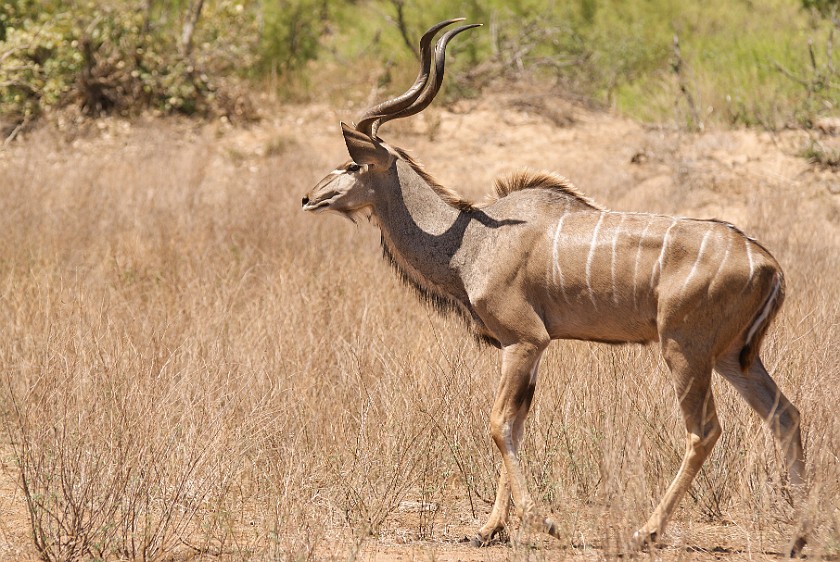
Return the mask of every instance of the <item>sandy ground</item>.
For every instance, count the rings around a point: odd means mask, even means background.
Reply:
[[[494,177],[525,167],[553,170],[569,177],[582,191],[609,208],[717,218],[733,222],[749,232],[764,197],[790,199],[789,211],[840,241],[840,179],[832,172],[811,165],[800,155],[814,138],[830,147],[840,144],[827,134],[811,132],[714,131],[694,134],[666,127],[646,126],[605,113],[590,111],[548,94],[517,92],[456,103],[448,108],[435,107],[407,122],[395,122],[384,126],[380,134],[390,142],[410,149],[440,182],[478,200],[489,191]],[[337,123],[352,120],[359,110],[312,105],[280,107],[257,124],[236,128],[224,123],[159,122],[152,119],[131,123],[108,119],[81,135],[57,134],[58,158],[69,158],[80,151],[116,158],[164,137],[186,147],[195,138],[212,139],[214,148],[208,166],[231,177],[257,169],[268,158],[292,145],[321,153],[325,161],[336,165],[347,159]],[[463,516],[470,509],[435,513],[436,540],[417,540],[415,531],[423,508],[408,504],[401,506],[380,538],[361,540],[349,555],[362,560],[441,560],[480,561],[518,559],[607,559],[620,554],[614,544],[564,544],[533,537],[477,550],[459,541],[475,531],[480,519]],[[706,524],[678,514],[663,548],[642,554],[641,558],[746,560],[780,558],[780,542],[769,536],[767,544],[745,544],[737,525]],[[7,446],[0,457],[0,560],[37,559],[29,533],[27,513],[12,452]],[[325,538],[319,543],[318,556],[347,558],[347,544]],[[15,157],[14,145],[0,152],[0,160]],[[290,194],[290,204],[299,204],[300,194]],[[597,524],[598,514],[593,512],[590,524]],[[681,539],[690,534],[690,545]],[[589,514],[577,514],[583,522]]]
[[[0,454],[0,560],[37,560],[37,553],[32,542],[28,516],[23,494],[19,484],[19,476],[11,449],[5,447]]]

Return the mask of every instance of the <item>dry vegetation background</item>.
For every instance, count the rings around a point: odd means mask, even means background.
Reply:
[[[534,496],[568,525],[568,543],[514,534],[512,543],[474,551],[457,542],[477,529],[489,511],[499,463],[486,426],[499,366],[498,352],[475,345],[455,319],[443,319],[414,300],[381,260],[376,229],[330,216],[309,217],[300,211],[300,197],[346,155],[337,123],[354,117],[357,109],[286,105],[250,129],[189,122],[104,120],[74,136],[45,127],[0,152],[0,428],[0,558],[168,560],[181,557],[240,559],[508,559],[609,558],[625,553],[625,539],[645,520],[676,471],[684,449],[683,432],[667,370],[654,347],[555,342],[546,355],[522,454]],[[510,93],[433,109],[409,123],[387,124],[383,137],[415,153],[441,182],[478,198],[489,189],[494,176],[526,165],[565,173],[589,195],[609,207],[729,219],[765,243],[785,267],[789,285],[786,305],[766,341],[764,358],[780,385],[801,411],[812,489],[806,511],[813,527],[809,558],[836,560],[840,553],[840,334],[840,179],[801,158],[818,133],[733,131],[698,134],[655,128],[573,106],[552,95]],[[780,557],[796,520],[778,485],[784,478],[780,456],[763,424],[731,388],[714,378],[724,434],[659,548],[640,557],[758,559]]]

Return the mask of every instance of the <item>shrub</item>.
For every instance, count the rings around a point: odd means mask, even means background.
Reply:
[[[0,51],[0,96],[3,118],[20,125],[53,108],[75,104],[88,115],[97,115],[108,112],[131,113],[148,106],[169,113],[201,114],[227,113],[224,77],[252,65],[256,32],[255,10],[242,3],[224,0],[207,7],[200,25],[195,25],[202,14],[203,2],[196,2],[183,14],[172,4],[162,2],[118,0],[85,4],[75,11],[67,11],[58,0],[23,0],[0,7],[0,34],[6,40]]]

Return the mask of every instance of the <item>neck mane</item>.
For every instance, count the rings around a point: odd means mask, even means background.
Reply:
[[[469,201],[452,189],[442,185],[429,174],[418,161],[413,158],[408,152],[401,148],[393,147],[396,152],[446,204],[461,211],[471,212],[489,205],[515,192],[531,189],[547,190],[571,200],[578,205],[596,210],[605,210],[602,206],[583,194],[569,179],[561,175],[551,172],[528,170],[522,170],[495,180],[493,193],[486,196],[484,201],[479,204]]]

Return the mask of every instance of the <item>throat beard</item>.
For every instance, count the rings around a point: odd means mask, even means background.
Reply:
[[[501,348],[500,342],[487,333],[482,323],[469,305],[461,302],[455,298],[431,287],[420,281],[416,275],[412,275],[411,268],[404,264],[396,249],[391,247],[383,232],[380,239],[383,256],[396,273],[399,279],[414,291],[421,301],[430,306],[444,316],[453,314],[460,318],[473,336],[479,343],[492,345],[497,348]],[[372,215],[371,222],[376,222],[376,216]]]
[[[341,216],[356,225],[363,219],[365,219],[372,224],[377,225],[377,223],[371,207],[362,207],[362,208],[346,211],[335,211]]]

